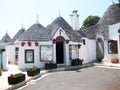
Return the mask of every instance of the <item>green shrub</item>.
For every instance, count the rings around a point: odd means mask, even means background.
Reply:
[[[16,78],[22,76],[22,73],[19,73],[15,74],[10,74],[10,77]]]
[[[0,70],[0,77],[2,74],[2,70]]]

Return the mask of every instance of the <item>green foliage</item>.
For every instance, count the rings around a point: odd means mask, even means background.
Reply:
[[[2,71],[0,69],[0,77],[2,75]]]
[[[9,75],[13,78],[16,78],[22,76],[22,73],[18,73],[17,74],[13,74]]]
[[[31,69],[30,67],[30,70],[34,71],[39,69],[35,66],[34,65]]]
[[[119,2],[118,5],[120,8],[120,0],[117,1]]]
[[[82,28],[83,27],[88,27],[94,25],[99,21],[100,17],[96,16],[93,16],[91,15],[87,17],[83,22]]]

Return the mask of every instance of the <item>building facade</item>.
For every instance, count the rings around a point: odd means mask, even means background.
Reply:
[[[87,63],[92,61],[96,59],[96,54],[95,49],[96,51],[95,42],[96,44],[95,40],[90,40],[85,37],[81,38],[81,33],[76,30],[72,30],[74,29],[61,17],[57,17],[54,21],[45,28],[41,24],[37,23],[34,24],[24,33],[22,35],[19,39],[19,64],[18,64],[20,69],[23,69],[32,67],[34,65],[38,67],[43,68],[44,67],[44,63],[51,61],[57,64],[58,65],[64,65],[68,66],[71,65],[71,61],[74,59],[81,58],[79,59],[84,59],[84,62],[82,63]],[[83,38],[84,40],[84,45],[83,42]],[[91,46],[93,47],[95,48],[91,48]],[[89,55],[88,53],[89,51]]]
[[[57,64],[58,65],[64,65],[68,66],[71,65],[71,61],[74,59],[84,59],[83,63],[88,63],[93,61],[96,60],[100,62],[102,61],[106,62],[110,62],[111,58],[116,58],[120,59],[119,54],[119,35],[118,30],[120,27],[118,22],[120,22],[120,8],[115,4],[111,4],[106,11],[100,19],[98,23],[96,25],[79,29],[79,16],[77,12],[79,11],[75,10],[74,10],[72,14],[70,16],[71,21],[71,25],[68,24],[62,16],[58,17],[50,24],[46,27],[42,26],[38,21],[27,29],[27,30],[18,35],[15,35],[15,37],[18,36],[20,37],[15,38],[14,43],[7,46],[6,49],[6,53],[7,59],[11,64],[15,64],[17,58],[18,63],[17,63],[20,69],[30,68],[34,65],[41,68],[44,68],[44,63],[49,62],[53,62]],[[110,42],[111,42],[113,41],[118,44],[117,45],[117,50],[113,50],[117,52],[115,53],[111,53],[112,51],[108,48],[111,46]]]

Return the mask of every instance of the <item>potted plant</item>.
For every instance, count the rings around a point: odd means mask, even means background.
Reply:
[[[15,74],[10,74],[10,76],[8,76],[8,83],[11,84],[16,84],[21,82],[25,80],[25,74],[19,73]]]
[[[52,61],[49,61],[45,62],[45,69],[53,69],[57,68],[57,64],[51,60]]]
[[[73,66],[82,65],[82,62],[85,60],[81,59],[73,59],[71,62],[72,67]]]
[[[33,66],[33,67],[27,70],[27,75],[29,76],[33,76],[39,74],[40,74],[40,68],[38,68],[35,66]]]
[[[112,58],[111,61],[113,64],[118,63],[120,61],[116,58]]]
[[[0,70],[0,77],[2,74],[2,70]]]

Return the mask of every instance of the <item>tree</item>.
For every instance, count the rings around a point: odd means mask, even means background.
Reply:
[[[87,17],[83,22],[82,28],[83,27],[88,27],[94,25],[99,21],[100,17],[98,16],[93,16],[91,15]]]
[[[118,4],[120,7],[120,0],[118,0],[119,3]]]

